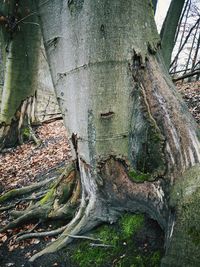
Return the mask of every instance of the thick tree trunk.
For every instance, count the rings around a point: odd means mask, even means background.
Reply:
[[[147,0],[124,1],[118,0],[74,0],[70,1],[58,0],[39,0],[38,5],[46,50],[54,85],[70,138],[73,149],[73,164],[69,165],[66,171],[51,188],[49,192],[36,204],[29,207],[27,211],[15,212],[18,218],[0,231],[15,227],[28,219],[37,218],[63,218],[67,221],[70,211],[77,207],[81,187],[81,199],[79,209],[58,239],[41,252],[32,257],[30,261],[34,260],[45,253],[55,252],[71,242],[73,236],[81,234],[104,222],[114,223],[123,212],[141,212],[156,220],[165,232],[166,256],[163,260],[163,266],[175,266],[179,264],[179,257],[185,259],[189,254],[183,255],[184,249],[178,249],[182,235],[187,241],[192,242],[193,232],[185,231],[185,225],[193,229],[192,223],[198,221],[198,211],[194,216],[195,220],[190,220],[184,212],[184,204],[194,196],[192,203],[196,204],[198,199],[196,196],[199,185],[199,176],[200,146],[197,127],[175,89],[160,58],[160,42],[154,21],[151,2]],[[25,191],[21,190],[8,193],[0,198],[1,201]],[[196,212],[198,206],[191,204],[188,209],[193,215],[192,206]],[[180,193],[184,195],[184,203],[179,199]],[[26,192],[34,189],[36,187],[26,187]],[[184,217],[184,227],[179,227],[181,222]],[[195,223],[195,231],[198,231],[199,224]],[[193,257],[191,266],[195,261],[199,258]],[[187,178],[190,173],[191,179],[187,184]]]
[[[181,15],[184,5],[185,0],[181,0],[177,1],[178,0],[172,0],[164,22],[160,33],[161,39],[162,52],[164,60],[165,63],[167,68],[169,69],[171,61],[171,58],[173,50],[175,43],[175,38],[178,25]]]
[[[40,40],[38,19],[36,13],[34,1],[12,1],[8,3],[7,1],[2,1],[0,5],[1,15],[2,13],[1,26],[1,45],[3,58],[4,74],[4,83],[2,92],[0,121],[0,146],[12,146],[18,141],[22,141],[23,133],[26,127],[25,134],[26,135],[30,134],[29,129],[31,119],[34,113],[35,89],[35,81],[38,58],[38,53],[40,44]]]
[[[64,117],[65,124],[74,147],[74,158],[76,158],[81,177],[82,191],[82,200],[80,210],[61,238],[46,249],[43,253],[52,252],[70,242],[70,238],[65,235],[71,231],[75,234],[88,230],[103,221],[114,221],[122,211],[134,212],[138,211],[143,212],[158,221],[166,234],[166,245],[170,246],[173,234],[173,228],[176,234],[176,222],[182,219],[182,212],[170,207],[169,192],[174,185],[186,170],[200,162],[200,144],[198,138],[198,130],[181,99],[174,87],[160,59],[159,52],[159,38],[157,34],[150,3],[146,0],[124,1],[115,0],[105,1],[84,0],[62,1],[48,1],[40,0],[39,8],[46,50],[56,91]],[[173,260],[182,257],[182,251],[177,250],[173,255]],[[169,260],[165,260],[165,266],[171,266]],[[193,181],[198,177],[192,176]]]

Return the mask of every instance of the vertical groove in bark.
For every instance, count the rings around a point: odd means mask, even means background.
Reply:
[[[133,106],[134,112],[132,128],[133,138],[131,142],[133,145],[132,150],[133,156],[139,160],[140,154],[144,162],[144,153],[145,149],[148,157],[148,163],[153,168],[158,160],[157,166],[163,171],[159,172],[161,176],[173,177],[172,179],[185,171],[185,169],[194,165],[200,161],[200,144],[197,137],[198,129],[190,115],[185,105],[178,94],[174,89],[172,82],[165,79],[159,68],[160,68],[154,56],[151,56],[147,59],[145,68],[143,67],[135,68],[133,63],[133,78],[135,85],[133,92],[135,99],[135,103]],[[138,139],[142,136],[145,141],[145,133],[146,135],[146,147],[142,146],[143,141],[139,147],[135,148]],[[148,129],[153,129],[152,133],[147,134]],[[154,151],[151,151],[151,146],[153,146]],[[140,124],[142,120],[144,123]],[[151,138],[152,134],[154,138]],[[158,144],[156,148],[156,143]]]

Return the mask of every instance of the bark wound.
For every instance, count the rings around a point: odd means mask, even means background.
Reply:
[[[115,113],[111,111],[110,111],[106,113],[101,113],[100,115],[102,119],[109,119],[113,117]]]
[[[118,208],[123,211],[135,212],[139,210],[147,214],[151,217],[158,221],[158,222],[164,230],[167,224],[168,206],[166,201],[164,195],[165,194],[162,189],[162,181],[160,180],[153,182],[144,182],[139,184],[134,182],[129,179],[128,172],[128,168],[125,162],[119,159],[111,157],[99,166],[99,170],[98,175],[103,179],[104,183],[103,190],[101,190],[102,198],[109,206],[112,211]]]
[[[133,119],[131,123],[132,130],[131,133],[132,155],[132,163],[135,169],[143,173],[150,174],[152,180],[158,177],[162,177],[165,173],[166,169],[166,165],[163,152],[165,147],[165,139],[162,133],[161,127],[159,124],[157,115],[159,104],[154,102],[152,93],[154,89],[152,81],[150,76],[147,62],[149,62],[147,58],[143,64],[141,56],[134,53],[132,67],[129,69],[131,70],[134,84],[134,87],[132,92],[133,102],[134,100],[132,115],[133,113]]]
[[[78,152],[78,138],[76,133],[72,133],[71,139],[74,149],[74,150],[76,154],[76,166],[78,172],[79,170],[79,166],[78,157],[79,159]]]

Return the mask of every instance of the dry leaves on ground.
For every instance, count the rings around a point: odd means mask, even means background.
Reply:
[[[36,129],[36,135],[42,142],[38,148],[34,143],[30,142],[14,148],[4,150],[4,152],[0,154],[0,184],[3,189],[3,191],[13,189],[11,188],[21,187],[35,181],[35,180],[39,175],[49,171],[56,166],[62,162],[66,162],[70,157],[70,148],[67,142],[67,135],[62,121],[55,121],[48,124],[44,124]]]

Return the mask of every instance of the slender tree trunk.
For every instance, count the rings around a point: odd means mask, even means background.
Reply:
[[[191,72],[194,72],[195,71],[195,67],[197,62],[198,52],[199,54],[200,39],[200,32],[199,30],[197,41],[196,47],[193,59],[192,61]],[[190,82],[191,80],[191,76],[188,80]],[[200,29],[199,24],[200,26],[200,24],[199,22],[198,29]],[[195,36],[196,38],[196,35]]]
[[[0,119],[0,147],[15,145],[18,140],[22,142],[23,134],[30,134],[30,122],[34,113],[35,89],[35,77],[38,59],[38,53],[40,42],[39,28],[38,19],[36,13],[34,1],[30,0],[26,1],[14,1],[1,1],[0,8],[2,14],[1,27],[1,45],[3,58],[4,74],[4,83],[2,93]],[[24,133],[24,128],[26,129]]]
[[[167,68],[169,69],[171,61],[171,57],[173,49],[175,44],[175,40],[176,32],[179,20],[181,15],[185,0],[181,0],[177,1],[178,0],[172,0],[164,22],[162,27],[160,37],[161,35],[161,42],[163,58]]]

